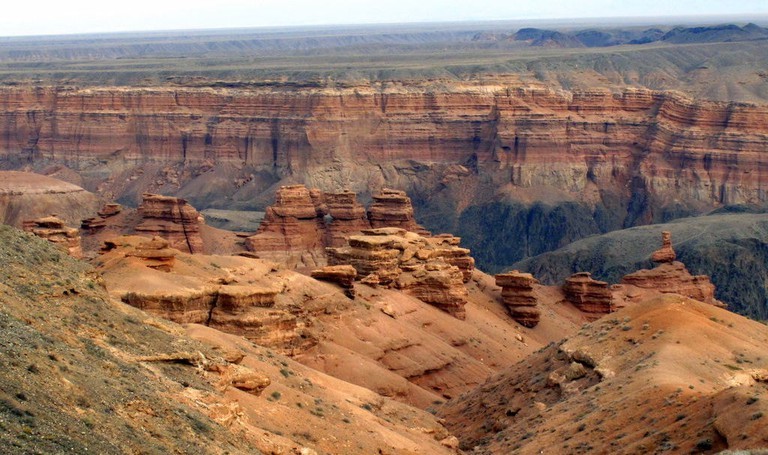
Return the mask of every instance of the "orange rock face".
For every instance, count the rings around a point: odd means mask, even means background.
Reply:
[[[591,278],[591,273],[587,272],[579,272],[568,278],[563,286],[563,291],[567,300],[582,311],[590,314],[597,318],[605,314],[612,313],[615,309],[611,289],[607,282],[598,281]]]
[[[351,265],[356,271],[362,282],[399,289],[460,319],[465,317],[464,305],[467,301],[467,290],[463,283],[463,275],[462,270],[446,261],[443,257],[450,257],[448,245],[439,241],[447,239],[431,239],[397,228],[377,228],[363,231],[363,235],[357,235],[349,237],[349,246],[340,248],[328,248],[329,263],[336,265]]]
[[[145,266],[157,270],[168,272],[172,270],[175,263],[175,257],[178,251],[170,248],[168,241],[156,235],[153,239],[139,243],[132,252],[127,253],[127,256],[137,257],[142,259]],[[113,242],[106,242],[105,252],[118,246]]]
[[[317,280],[333,282],[337,284],[344,289],[344,294],[353,299],[355,295],[354,286],[354,280],[357,275],[355,268],[350,265],[336,265],[334,266],[326,266],[320,269],[315,270],[311,272],[311,276]]]
[[[53,215],[47,217],[25,222],[23,227],[25,231],[30,232],[55,244],[59,245],[65,249],[69,255],[78,258],[82,257],[81,237],[78,229],[65,226],[65,221]]]
[[[200,235],[200,226],[203,222],[202,216],[184,199],[147,193],[143,195],[143,199],[138,211],[143,220],[135,229],[137,233],[153,236],[159,236],[168,240],[170,247],[184,252],[203,253],[203,241]]]
[[[534,327],[538,324],[540,317],[540,312],[537,307],[538,302],[536,296],[533,294],[534,286],[540,283],[529,273],[522,273],[515,270],[508,273],[500,274],[495,275],[495,279],[496,285],[502,287],[502,300],[507,307],[512,317],[522,325],[529,328]]]
[[[693,209],[738,203],[767,202],[764,190],[768,128],[768,107],[745,104],[696,101],[676,93],[630,88],[619,94],[603,90],[558,92],[538,86],[448,82],[430,87],[409,83],[338,88],[260,88],[235,90],[204,88],[135,88],[3,87],[0,91],[0,133],[6,138],[0,156],[7,162],[58,163],[83,171],[100,159],[114,169],[111,176],[83,173],[84,185],[113,199],[169,186],[181,189],[196,179],[206,183],[209,170],[239,169],[218,192],[229,195],[238,191],[262,192],[287,175],[327,191],[350,182],[352,191],[361,192],[386,186],[409,190],[418,181],[432,180],[426,191],[455,183],[468,199],[493,197],[474,185],[486,180],[499,189],[505,185],[534,190],[543,184],[579,200],[595,203],[595,187],[628,201],[638,190],[649,196],[654,207],[678,201]],[[125,162],[159,163],[135,173],[117,164]],[[260,185],[254,177],[260,172],[269,173],[272,179]],[[474,166],[455,172],[455,167],[471,162]]]
[[[346,191],[339,193],[325,193],[325,200],[329,214],[333,220],[328,225],[328,233],[327,246],[332,247],[340,247],[346,245],[347,239],[350,235],[359,233],[363,230],[371,227],[365,208],[357,201],[356,194],[350,191]]]
[[[314,192],[314,196],[304,185],[282,186],[277,192],[274,204],[268,207],[264,218],[256,234],[246,239],[247,248],[263,258],[278,260],[294,267],[298,265],[313,266],[324,265],[325,209],[320,192]]]

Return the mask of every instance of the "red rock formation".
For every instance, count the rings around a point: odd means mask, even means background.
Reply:
[[[579,272],[568,278],[563,286],[563,291],[567,301],[573,304],[580,310],[591,315],[593,318],[598,318],[605,314],[615,311],[612,293],[609,285],[605,282],[594,280],[589,272]]]
[[[313,266],[325,264],[324,251],[325,224],[324,217],[326,213],[321,194],[316,191],[311,192],[303,185],[281,186],[275,196],[275,203],[267,209],[265,216],[256,234],[246,239],[247,248],[263,258],[279,260],[293,267],[298,265]]]
[[[507,273],[495,275],[495,279],[496,285],[502,287],[502,300],[507,307],[511,315],[517,322],[526,327],[535,327],[538,323],[540,319],[540,312],[537,307],[538,302],[536,297],[533,292],[534,288],[539,282],[529,273],[523,273],[516,270]]]
[[[708,276],[704,275],[692,276],[682,262],[674,261],[675,255],[671,242],[671,236],[669,232],[662,232],[662,239],[663,247],[652,254],[652,260],[661,264],[653,269],[643,269],[627,275],[622,278],[622,283],[629,284],[642,288],[649,289],[664,293],[670,293],[682,295],[703,302],[722,307],[727,306],[714,297],[715,287],[711,282]]]
[[[400,228],[426,236],[430,233],[427,231],[415,221],[411,200],[404,191],[402,191],[384,188],[380,193],[373,196],[373,202],[368,210],[368,218],[373,228],[392,227]]]
[[[471,279],[472,273],[475,267],[475,259],[470,256],[470,250],[466,248],[461,248],[460,245],[461,238],[448,234],[440,234],[433,237],[426,237],[432,248],[429,253],[431,258],[441,258],[448,264],[458,267],[462,273],[463,282],[466,283]]]
[[[356,194],[350,191],[344,191],[340,193],[325,193],[325,200],[329,214],[333,219],[328,225],[328,238],[326,244],[331,247],[340,247],[346,245],[348,237],[353,234],[359,234],[362,230],[371,228],[370,222],[368,220],[365,208],[357,201]]]
[[[52,243],[59,245],[66,250],[69,255],[78,258],[82,257],[81,237],[78,229],[65,226],[65,221],[54,215],[22,223],[25,231],[30,232],[37,236],[45,239]]]
[[[460,319],[465,317],[464,306],[467,300],[467,290],[463,283],[464,274],[461,269],[448,263],[443,257],[460,257],[467,254],[464,248],[452,247],[460,251],[454,255],[446,238],[433,240],[398,228],[377,228],[363,231],[362,235],[354,235],[349,238],[349,246],[340,248],[328,248],[329,263],[337,265],[348,264],[354,267],[362,283],[392,287],[399,289]]]
[[[142,221],[135,229],[137,233],[153,236],[159,236],[168,240],[170,247],[184,252],[203,253],[203,242],[200,232],[200,226],[203,222],[203,218],[186,200],[174,197],[144,193],[142,203],[139,207],[139,211]]]
[[[107,219],[117,215],[122,212],[122,205],[115,203],[109,203],[104,205],[102,209],[97,212],[98,216],[90,218],[84,219],[81,222],[81,229],[92,233],[106,227],[107,223]]]
[[[651,254],[651,260],[658,263],[670,263],[675,261],[676,257],[676,253],[672,247],[671,238],[671,233],[665,230],[662,234],[662,248]]]
[[[150,240],[144,241],[135,246],[135,249],[127,253],[126,256],[141,258],[144,266],[161,271],[170,272],[173,268],[178,250],[170,248],[168,241],[158,236],[156,236]],[[105,252],[114,249],[117,245],[113,242],[106,242],[106,246],[101,250]]]
[[[335,265],[333,266],[326,266],[320,269],[315,270],[310,273],[312,277],[319,280],[332,282],[337,284],[344,289],[344,294],[353,299],[355,295],[354,286],[354,280],[357,275],[355,268],[350,265]]]

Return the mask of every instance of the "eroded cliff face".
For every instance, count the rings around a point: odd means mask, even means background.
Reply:
[[[276,183],[302,183],[330,192],[348,188],[364,197],[385,187],[407,190],[415,199],[418,220],[429,230],[454,232],[466,238],[482,266],[490,268],[551,249],[594,233],[697,213],[727,204],[766,204],[765,182],[768,171],[768,107],[696,101],[676,93],[644,90],[557,92],[543,88],[430,82],[409,84],[393,83],[336,89],[110,88],[7,87],[0,89],[0,164],[5,168],[44,169],[54,162],[75,170],[80,184],[107,197],[135,204],[140,193],[148,191],[185,197],[196,207],[264,208]],[[499,248],[505,241],[492,227],[499,226],[523,241]]]

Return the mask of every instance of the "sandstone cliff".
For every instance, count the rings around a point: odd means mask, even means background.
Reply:
[[[365,197],[385,186],[410,192],[421,220],[431,231],[453,232],[466,238],[485,269],[495,268],[591,234],[696,213],[727,204],[746,203],[765,204],[765,158],[768,147],[768,108],[746,104],[695,101],[677,93],[643,90],[558,92],[537,86],[455,83],[376,84],[342,88],[120,88],[8,87],[0,89],[0,156],[4,168],[43,168],[54,162],[74,170],[86,188],[112,199],[136,202],[144,190],[188,198],[196,207],[264,208],[275,182],[302,183],[330,192],[345,187]],[[497,230],[484,233],[490,226],[506,225],[505,231],[524,241],[510,242]]]

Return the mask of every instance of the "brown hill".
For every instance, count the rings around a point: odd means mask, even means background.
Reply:
[[[90,266],[72,259],[46,241],[0,225],[0,283],[0,362],[0,445],[6,453],[299,453],[304,454],[327,453],[455,453],[449,434],[432,415],[307,368],[274,351],[206,327],[191,324],[186,329],[110,299]]]
[[[768,360],[764,351],[768,330],[765,326],[713,306],[675,295],[668,295],[631,306],[584,326],[577,335],[555,345],[550,345],[492,379],[474,391],[448,403],[439,413],[446,418],[447,426],[459,436],[462,448],[478,453],[568,453],[642,453],[670,451],[682,453],[710,453],[723,450],[768,447],[768,426],[765,421],[768,410]]]
[[[97,196],[76,185],[55,178],[29,172],[7,171],[0,171],[0,223],[21,228],[24,222],[37,219],[55,214],[64,220],[68,225],[79,227],[81,219],[88,218],[94,216],[99,207],[99,201]]]

